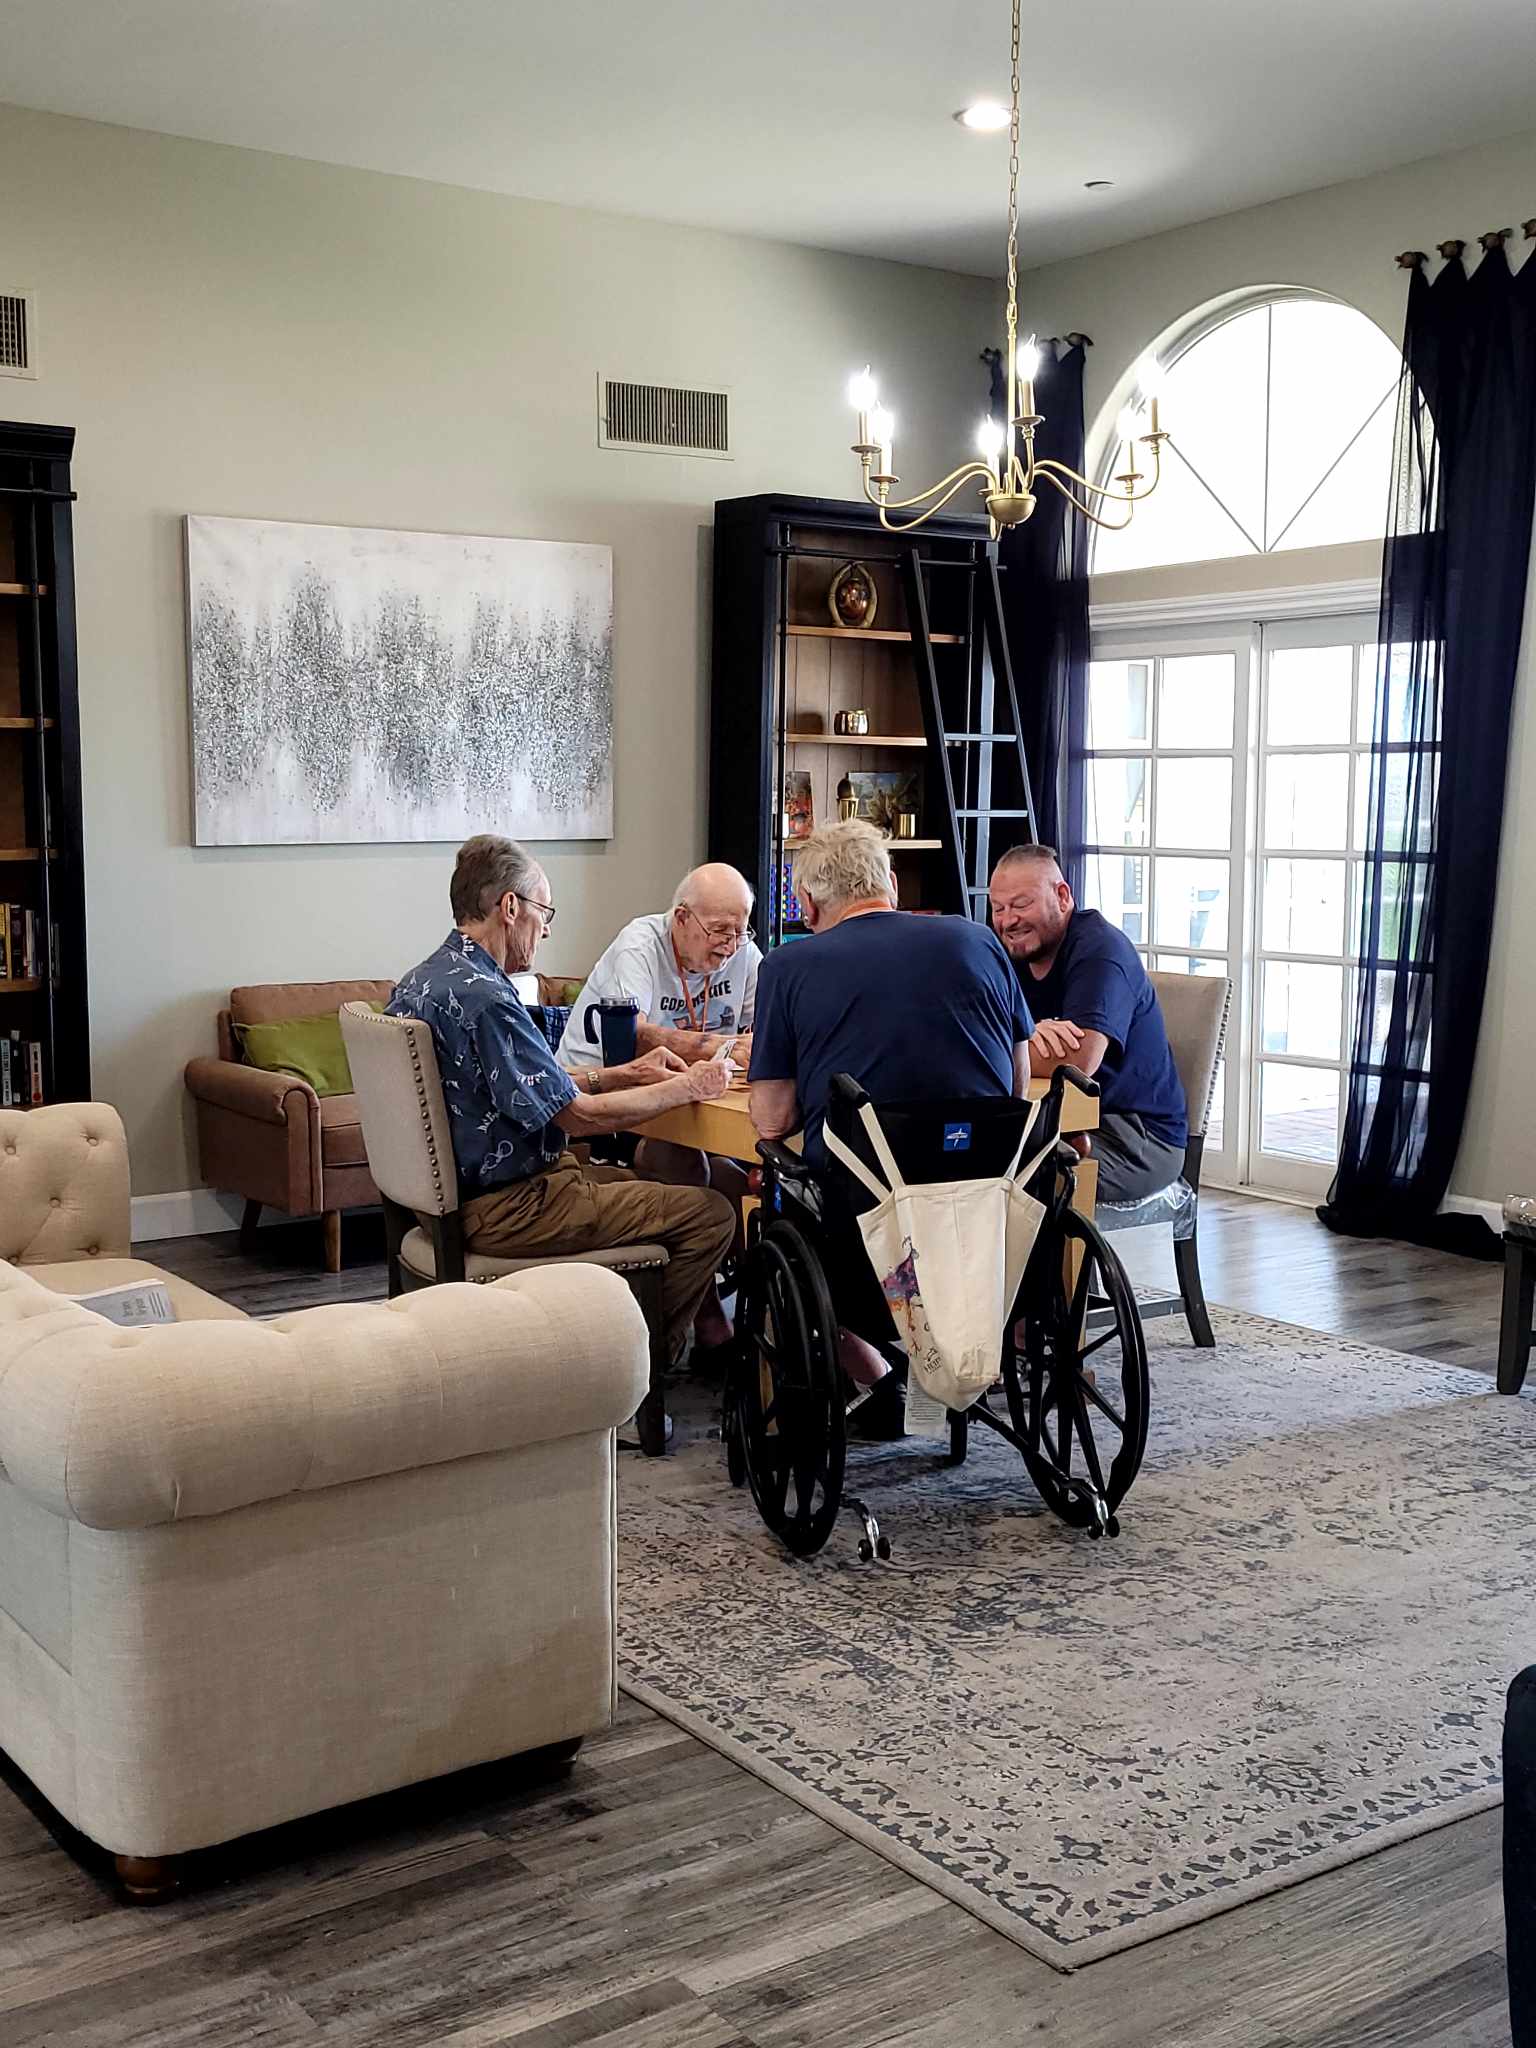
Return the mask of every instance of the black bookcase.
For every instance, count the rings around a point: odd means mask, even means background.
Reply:
[[[9,1063],[13,1106],[90,1097],[90,1080],[77,667],[70,467],[75,432],[69,428],[0,422],[0,899],[7,907],[7,928],[0,942],[0,1031],[12,1056],[17,1046],[38,1046],[39,1060],[0,1059],[0,1081]]]
[[[907,537],[884,532],[873,509],[857,503],[774,495],[720,501],[715,507],[709,813],[709,856],[738,866],[758,891],[757,931],[773,945],[800,930],[786,882],[785,846],[793,843],[787,803],[802,813],[807,792],[814,824],[836,819],[838,786],[846,778],[882,826],[889,792],[909,785],[918,812],[913,837],[891,837],[893,863],[902,907],[984,915],[989,867],[1005,847],[1034,837],[1033,809],[998,595],[998,559],[984,519],[937,517]],[[841,564],[865,564],[878,596],[873,621],[860,629],[835,623],[827,595]],[[838,714],[858,709],[867,715],[867,733],[837,733]]]

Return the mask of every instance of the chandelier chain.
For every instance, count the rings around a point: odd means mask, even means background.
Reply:
[[[1020,127],[1021,0],[1012,0],[1011,31],[1011,92],[1007,267],[1007,338],[1009,363],[1013,364],[1017,343],[1018,195]],[[1010,394],[1013,380],[1010,374]]]

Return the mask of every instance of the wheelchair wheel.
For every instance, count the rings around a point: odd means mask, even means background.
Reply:
[[[744,1270],[738,1321],[740,1348],[736,1367],[733,1455],[738,1456],[762,1519],[797,1557],[813,1555],[827,1542],[841,1509],[845,1454],[844,1391],[837,1356],[837,1322],[822,1269],[798,1227],[779,1218],[764,1227]]]
[[[1030,1476],[1046,1503],[1069,1526],[1086,1528],[1094,1535],[1118,1533],[1114,1513],[1134,1479],[1144,1453],[1148,1424],[1149,1384],[1143,1332],[1132,1289],[1119,1260],[1093,1223],[1073,1210],[1065,1209],[1047,1221],[1034,1248],[1022,1291],[1023,1350],[1015,1351],[1011,1330],[1003,1361],[1008,1406]],[[1070,1297],[1066,1285],[1066,1256],[1076,1251],[1080,1262]]]

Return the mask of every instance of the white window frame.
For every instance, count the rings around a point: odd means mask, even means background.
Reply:
[[[1234,991],[1241,991],[1252,876],[1241,847],[1248,796],[1251,714],[1256,638],[1251,626],[1237,631],[1222,623],[1193,623],[1175,630],[1096,633],[1091,641],[1093,660],[1149,660],[1231,653],[1234,678],[1232,743],[1227,747],[1162,746],[1160,739],[1160,689],[1154,672],[1149,737],[1146,744],[1090,749],[1089,759],[1145,759],[1149,764],[1148,837],[1143,847],[1092,842],[1085,849],[1085,858],[1132,856],[1146,859],[1146,937],[1137,949],[1149,969],[1158,969],[1161,958],[1193,957],[1191,950],[1160,944],[1156,937],[1156,859],[1227,860],[1229,870],[1228,931],[1224,947],[1200,947],[1198,957],[1209,959],[1225,956]],[[1231,760],[1232,769],[1227,848],[1193,848],[1158,837],[1158,762],[1183,759]],[[1236,1185],[1241,1156],[1232,1141],[1245,1127],[1238,1060],[1227,1060],[1223,1067],[1222,1144],[1218,1149],[1208,1143],[1202,1159],[1202,1177],[1224,1185]]]
[[[1201,1177],[1210,1184],[1296,1201],[1316,1201],[1334,1170],[1266,1155],[1263,1177],[1257,1176],[1258,1069],[1262,1052],[1262,975],[1258,942],[1262,897],[1262,670],[1266,651],[1278,646],[1338,644],[1363,619],[1373,637],[1380,588],[1373,578],[1343,583],[1229,592],[1216,597],[1138,600],[1090,606],[1091,659],[1123,660],[1233,650],[1237,657],[1234,711],[1228,962],[1235,997],[1224,1070],[1223,1145],[1205,1151]],[[1350,754],[1350,846],[1345,850],[1346,878],[1344,1002],[1340,1056],[1340,1131],[1347,1093],[1358,971],[1357,874],[1363,872],[1364,849],[1355,846],[1356,757],[1371,753],[1371,742],[1358,740],[1359,655],[1354,662],[1348,742],[1321,744],[1312,751]],[[1155,875],[1151,854],[1218,857],[1216,849],[1186,849],[1158,843],[1156,813],[1150,806],[1146,848],[1095,846],[1089,852],[1148,855],[1147,943],[1138,949],[1151,966],[1177,952],[1155,942]],[[1222,756],[1224,749],[1157,748],[1156,701],[1148,746],[1091,750],[1101,757]],[[1331,957],[1283,953],[1271,948],[1264,957],[1337,964]],[[1334,1064],[1272,1055],[1280,1064]],[[1151,805],[1156,801],[1156,768],[1152,769]],[[1323,852],[1296,857],[1338,858]],[[1282,745],[1276,753],[1306,751]],[[1298,628],[1311,639],[1292,638]]]

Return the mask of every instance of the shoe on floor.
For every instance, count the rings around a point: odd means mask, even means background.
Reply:
[[[893,1370],[884,1377],[848,1414],[846,1426],[848,1435],[862,1441],[879,1442],[900,1441],[906,1436],[905,1417],[906,1387],[903,1377]]]

